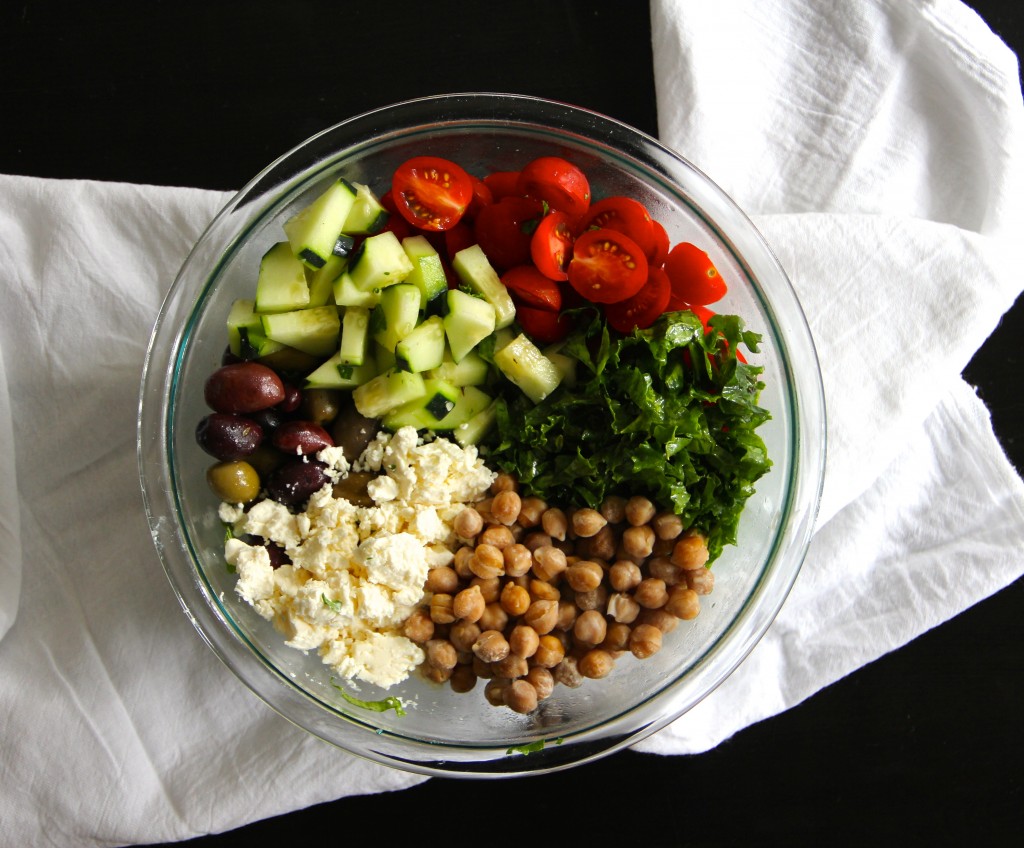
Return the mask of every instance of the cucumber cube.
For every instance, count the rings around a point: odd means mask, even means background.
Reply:
[[[538,403],[556,389],[562,378],[562,374],[551,360],[546,357],[527,336],[521,334],[494,354],[494,362],[506,377],[523,391],[534,403]]]
[[[333,298],[335,281],[345,270],[346,262],[343,258],[336,256],[331,256],[320,270],[313,271],[306,268],[306,276],[309,288],[309,301],[308,306],[313,307],[327,305],[334,302]]]
[[[492,403],[464,423],[455,427],[453,435],[456,441],[460,446],[465,447],[478,444],[494,425],[497,418],[496,405]]]
[[[348,271],[344,271],[334,280],[333,289],[335,303],[339,306],[347,306],[372,307],[379,303],[381,294],[379,290],[362,291],[356,287]]]
[[[515,315],[515,307],[510,295],[497,273],[490,263],[480,246],[475,244],[456,253],[452,260],[452,265],[462,282],[494,307],[496,316],[495,327],[500,328],[508,326],[513,322]]]
[[[425,376],[431,378],[443,379],[458,387],[482,385],[487,381],[490,373],[490,365],[474,350],[469,351],[459,362],[455,362],[450,350],[446,350],[442,362],[436,367],[431,369]]]
[[[487,301],[457,289],[452,289],[447,292],[448,312],[443,321],[449,347],[454,360],[457,364],[481,341],[494,331],[496,318],[494,307]]]
[[[305,388],[315,388],[352,390],[376,377],[378,373],[376,364],[371,357],[366,357],[361,365],[347,365],[341,362],[340,353],[336,353],[306,377]]]
[[[397,367],[403,370],[421,372],[438,367],[443,361],[446,349],[446,339],[444,325],[442,319],[436,316],[432,316],[421,323],[397,343],[395,350]]]
[[[368,186],[358,183],[352,183],[356,190],[355,200],[342,228],[344,233],[349,234],[365,235],[378,233],[387,222],[389,214],[375,194]]]
[[[365,239],[349,260],[349,273],[356,288],[362,291],[385,288],[404,281],[413,271],[413,266],[394,232],[387,230],[377,235],[371,236]]]
[[[406,282],[416,285],[421,290],[421,309],[427,309],[427,304],[443,294],[448,288],[447,280],[440,256],[423,235],[405,237],[401,243],[413,266],[413,272],[406,278]]]
[[[370,418],[381,418],[387,413],[401,405],[425,396],[426,388],[422,376],[413,372],[398,371],[391,369],[377,376],[352,391],[352,396],[356,409],[362,416]]]
[[[420,292],[414,285],[404,283],[394,286],[390,286],[382,291],[380,303],[375,307],[371,322],[371,331],[375,340],[383,347],[390,351],[395,351],[397,343],[411,333],[417,325],[419,316]]]
[[[352,365],[361,365],[366,356],[369,338],[369,329],[370,310],[365,307],[350,306],[346,307],[342,323],[342,329],[340,347],[341,364]]]
[[[303,264],[295,258],[287,242],[280,242],[269,249],[261,260],[257,284],[255,302],[255,310],[261,314],[291,311],[304,308],[309,305],[310,294]]]
[[[343,179],[337,179],[313,202],[286,222],[283,227],[294,256],[314,270],[322,268],[333,253],[339,235],[343,230],[345,222],[356,200],[356,191],[351,184]]]
[[[340,320],[336,306],[323,306],[282,313],[263,315],[262,320],[264,333],[270,339],[315,356],[329,356],[338,349],[340,330]]]

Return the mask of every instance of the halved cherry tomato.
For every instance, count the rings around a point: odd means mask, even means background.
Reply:
[[[705,251],[690,243],[684,241],[672,248],[667,257],[664,266],[676,295],[691,304],[705,305],[716,302],[726,294],[727,286]]]
[[[609,325],[624,334],[630,333],[635,328],[645,329],[664,313],[669,300],[671,288],[667,275],[661,268],[651,268],[646,282],[638,292],[626,300],[605,305],[604,310]]]
[[[569,217],[562,212],[554,211],[543,217],[535,230],[531,239],[531,257],[538,270],[551,280],[562,281],[569,279],[566,271],[572,252],[573,236]]]
[[[653,266],[659,267],[663,266],[668,254],[670,246],[670,240],[667,232],[662,224],[656,219],[652,218],[652,231],[655,243],[654,254],[648,256],[649,264]]]
[[[473,221],[482,207],[493,204],[495,200],[494,196],[491,190],[484,181],[470,174],[473,190],[473,195],[464,215],[463,221]]]
[[[581,169],[566,160],[559,157],[548,156],[534,159],[522,169],[517,186],[520,194],[544,201],[550,208],[564,213],[574,220],[579,219],[588,209],[591,198],[589,182]]]
[[[389,214],[383,230],[389,230],[395,233],[396,237],[401,240],[416,233],[412,227],[398,212],[397,205],[395,204],[392,192],[390,190],[382,195],[380,199],[382,206],[387,210]]]
[[[444,232],[444,248],[448,259],[450,262],[459,251],[476,243],[476,238],[472,228],[463,220]]]
[[[556,312],[560,311],[562,304],[562,293],[558,284],[543,274],[532,265],[524,264],[508,269],[501,277],[501,281],[509,291],[515,301],[538,309]]]
[[[568,268],[568,279],[573,288],[589,301],[600,303],[612,303],[624,300],[636,294],[648,279],[648,265],[645,255],[637,244],[622,233],[608,229],[597,229],[583,232],[574,243],[573,257]]]
[[[488,174],[483,178],[483,182],[490,189],[494,201],[498,201],[506,197],[519,195],[518,184],[520,171],[497,171]]]
[[[525,333],[535,341],[548,344],[556,342],[566,337],[573,327],[573,320],[566,314],[519,305],[516,312],[516,320]]]
[[[392,193],[399,212],[410,224],[423,230],[441,231],[451,228],[461,219],[473,197],[473,185],[470,177],[459,165],[439,157],[423,156],[409,159],[396,169],[392,182]]]
[[[655,241],[652,229],[652,218],[643,204],[629,197],[615,196],[604,198],[592,204],[579,225],[579,231],[595,228],[608,228],[623,233],[638,244],[647,258],[651,259],[655,251]]]
[[[540,201],[522,197],[508,197],[481,209],[475,223],[475,235],[479,245],[494,267],[500,272],[517,265],[528,263],[531,259],[530,246],[532,235],[543,212],[543,207]]]

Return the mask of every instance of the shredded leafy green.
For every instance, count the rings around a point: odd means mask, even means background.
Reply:
[[[398,717],[405,716],[406,712],[399,698],[392,696],[376,701],[369,701],[358,699],[351,695],[341,686],[336,683],[332,680],[331,685],[338,690],[342,697],[353,705],[365,709],[378,712],[384,712],[390,709],[394,709]]]
[[[506,751],[506,755],[511,755],[516,753],[526,755],[543,750],[545,746],[545,740],[541,739],[532,742],[510,747]],[[560,737],[554,740],[554,744],[561,745],[564,740]]]
[[[643,494],[680,515],[686,528],[695,527],[707,535],[712,562],[727,544],[735,544],[740,513],[756,482],[771,466],[764,442],[755,429],[771,417],[758,403],[763,368],[742,362],[736,355],[740,343],[756,353],[760,335],[746,330],[739,316],[715,315],[708,333],[692,311],[667,313],[649,328],[624,336],[613,335],[598,313],[567,339],[560,351],[579,360],[576,384],[570,389],[562,386],[537,405],[518,392],[506,391],[497,402],[497,427],[488,446],[488,462],[517,476],[524,491],[554,503],[596,507],[610,494]]]
[[[328,598],[325,593],[322,593],[321,598],[324,605],[334,612],[342,612],[343,608],[342,604],[340,601]]]

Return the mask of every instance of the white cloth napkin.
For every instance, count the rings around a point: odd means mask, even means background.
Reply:
[[[738,671],[698,707],[639,747],[665,753],[702,751],[749,723],[780,711],[1012,581],[1024,571],[1024,488],[992,436],[986,410],[957,375],[1022,287],[1010,234],[1020,218],[1021,97],[1014,57],[968,10],[957,4],[813,3],[677,4],[652,3],[661,134],[751,211],[798,288],[822,356],[830,421],[831,454],[819,527],[803,572],[777,623]],[[0,345],[0,526],[0,628],[11,627],[0,642],[0,844],[105,845],[174,840],[228,828],[341,796],[403,788],[421,779],[352,758],[290,726],[232,679],[183,617],[157,562],[142,510],[134,452],[136,397],[145,342],[160,301],[191,245],[227,196],[207,191],[0,176],[0,282],[4,295]]]

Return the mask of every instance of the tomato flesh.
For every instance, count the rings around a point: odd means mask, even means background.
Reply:
[[[620,232],[608,229],[587,230],[577,238],[568,270],[568,279],[573,288],[589,301],[597,303],[613,303],[627,299],[637,293],[648,278],[648,265],[646,257],[641,249],[636,243]]]
[[[564,213],[574,220],[578,219],[588,210],[591,198],[589,182],[583,172],[576,166],[562,158],[550,156],[536,158],[526,165],[520,173],[517,188],[520,194],[538,199],[548,204],[550,208]]]
[[[640,202],[628,197],[614,196],[605,198],[592,204],[580,225],[580,230],[599,228],[613,229],[624,234],[637,243],[649,261],[653,257],[655,250],[655,240],[652,228],[652,219],[646,208]]]
[[[525,333],[531,338],[541,343],[550,344],[564,339],[572,329],[573,323],[568,315],[523,305],[517,306],[516,320]]]
[[[726,294],[727,286],[706,252],[691,243],[683,242],[673,247],[666,258],[664,267],[670,279],[674,294],[679,298],[691,304],[706,305],[718,301]]]
[[[563,281],[568,279],[567,268],[571,255],[574,240],[569,217],[563,213],[555,211],[542,218],[531,239],[531,257],[538,270],[544,275],[552,280]]]
[[[471,178],[459,165],[439,157],[423,156],[409,159],[396,169],[392,182],[392,192],[394,201],[399,213],[412,225],[420,229],[430,231],[445,231],[460,221],[473,198],[473,186]]]
[[[515,301],[543,310],[557,312],[562,309],[562,294],[558,283],[547,277],[532,265],[526,264],[512,267],[501,276],[501,281],[509,291]]]
[[[659,268],[651,268],[647,280],[641,289],[628,299],[616,303],[608,304],[604,307],[606,318],[610,326],[624,334],[630,333],[634,328],[645,329],[653,324],[656,319],[665,312],[671,292],[671,285],[665,272]]]

